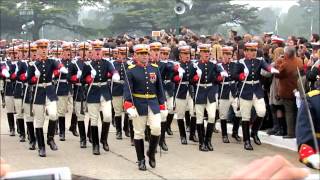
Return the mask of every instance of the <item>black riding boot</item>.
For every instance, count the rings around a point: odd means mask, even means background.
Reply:
[[[234,117],[233,126],[232,132],[232,136],[237,142],[241,142],[241,138],[239,137],[238,132],[240,124],[241,118],[239,117]]]
[[[151,130],[149,125],[146,125],[145,132],[145,141],[149,142],[151,133]]]
[[[185,128],[183,119],[179,119],[177,120],[178,124],[179,132],[180,134],[181,144],[185,144],[183,145],[187,144],[187,141]]]
[[[89,119],[88,127],[87,134],[88,139],[91,144],[92,142],[92,138],[91,125],[91,120]]]
[[[173,133],[171,129],[171,124],[173,120],[174,114],[168,114],[167,119],[166,131],[168,135],[173,135]]]
[[[55,151],[59,149],[58,148],[54,140],[55,131],[56,125],[56,121],[50,120],[49,121],[48,127],[47,140],[47,144],[50,146],[51,150]]]
[[[86,137],[85,126],[85,122],[83,121],[78,121],[78,126],[80,137],[80,148],[84,148],[88,147],[86,145]]]
[[[17,121],[20,131],[20,136],[19,134],[20,140],[20,142],[25,142],[25,130],[24,119],[17,119]]]
[[[123,130],[125,134],[126,137],[130,137],[129,128],[129,117],[127,113],[125,113],[123,125]]]
[[[146,170],[145,160],[144,151],[144,144],[143,139],[136,140],[135,138],[134,143],[136,152],[138,161],[138,166],[139,170],[144,171]]]
[[[36,128],[36,134],[38,145],[38,152],[40,157],[46,157],[46,153],[44,139],[43,128]]]
[[[103,122],[102,125],[101,138],[100,142],[102,143],[102,146],[105,151],[109,151],[109,148],[107,140],[108,140],[108,135],[110,126],[110,122]]]
[[[208,151],[208,150],[204,142],[204,135],[203,128],[203,124],[197,124],[197,129],[199,141],[199,150],[202,151]]]
[[[93,150],[93,154],[96,155],[100,155],[99,142],[98,126],[91,126],[92,140]]]
[[[15,136],[15,132],[14,117],[14,113],[7,113],[7,118],[10,132],[10,136]]]
[[[166,122],[161,122],[161,133],[159,142],[159,146],[160,146],[162,150],[167,151],[168,151],[168,148],[165,141],[166,124]]]
[[[29,150],[35,150],[36,140],[34,129],[34,127],[33,122],[26,122],[28,132],[29,136]]]
[[[150,138],[149,148],[147,152],[147,156],[149,157],[149,165],[153,168],[157,167],[156,166],[155,154],[157,147],[159,139],[159,136],[157,136],[151,135]]]
[[[209,123],[208,122],[207,127],[205,138],[205,144],[207,148],[209,151],[213,151],[213,147],[211,143],[212,135],[214,127],[214,123]]]
[[[121,138],[122,140],[122,129],[121,131],[122,124],[122,120],[121,116],[115,116],[114,120],[115,118],[116,132],[116,139],[120,140]]]
[[[263,118],[261,117],[257,117],[253,123],[251,129],[251,136],[253,139],[255,144],[260,145],[261,145],[261,142],[258,136],[258,132],[262,124],[263,120]]]
[[[249,150],[253,150],[253,147],[252,147],[249,134],[250,134],[249,131],[250,130],[249,127],[249,121],[242,121],[242,125],[243,137],[244,145],[244,149]]]
[[[129,128],[130,134],[131,146],[134,146],[134,130],[132,122],[132,120],[129,120]]]
[[[227,121],[222,119],[220,121],[221,125],[222,137],[223,143],[230,143],[229,138],[228,140],[227,127]]]
[[[187,111],[185,113],[185,120],[187,132],[189,130],[191,121],[190,113],[191,112]]]
[[[59,133],[60,141],[65,141],[65,117],[60,117],[58,118],[59,128]]]
[[[195,131],[196,133],[196,117],[191,117],[190,126],[190,133],[189,140],[194,141],[192,142],[197,142],[199,141],[197,137]]]
[[[79,135],[77,131],[77,117],[75,113],[72,113],[71,119],[71,123],[69,128],[69,132],[70,130],[74,136],[78,137]]]

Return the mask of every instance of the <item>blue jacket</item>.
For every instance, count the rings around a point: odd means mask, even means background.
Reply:
[[[102,95],[106,101],[112,100],[110,88],[107,83],[108,79],[108,73],[114,74],[115,70],[115,69],[111,62],[110,62],[106,60],[97,60],[91,62],[92,67],[96,70],[96,75],[94,79],[93,83],[104,83],[104,85],[92,85],[87,97],[87,103],[100,103],[101,97]],[[85,83],[85,77],[89,75],[90,77],[91,73],[91,68],[90,66],[85,64],[83,68],[82,76],[81,81]]]
[[[232,76],[233,71],[235,71],[236,65],[236,63],[234,62],[229,62],[231,63],[223,64],[222,65],[223,67],[226,72],[228,73],[229,77],[225,77],[224,84],[222,81],[221,84],[219,87],[219,97],[221,97],[221,99],[229,99],[229,95],[231,91],[232,96],[235,97],[236,95],[237,89],[236,84],[236,80],[238,79],[234,79]],[[221,89],[222,87],[223,85],[223,89]],[[220,94],[221,93],[223,94]]]
[[[53,75],[53,71],[58,68],[59,64],[60,63],[55,60],[51,59],[48,59],[44,61],[35,61],[35,65],[40,72],[39,83],[38,89],[37,90],[37,94],[34,95],[36,99],[35,100],[35,104],[39,104],[44,105],[46,101],[46,97],[48,97],[50,101],[57,101],[58,99],[57,95],[55,91],[55,88],[53,84],[53,78],[52,80]],[[36,67],[32,66],[28,69],[28,76],[27,78],[29,82],[31,82],[31,78],[35,75],[35,68]],[[48,84],[46,87],[40,86],[45,83]]]
[[[193,98],[194,86],[191,84],[192,82],[191,70],[193,69],[193,65],[192,62],[187,62],[189,63],[180,63],[180,67],[184,69],[185,70],[185,74],[184,72],[180,87],[178,92],[178,88],[179,84],[176,84],[175,89],[176,93],[177,93],[176,97],[180,99],[186,99],[187,93],[189,90],[189,93]]]
[[[132,102],[131,94],[130,91],[131,90],[133,98],[133,102],[140,116],[144,116],[148,115],[148,108],[149,106],[154,114],[160,113],[159,105],[164,104],[165,100],[163,87],[162,85],[162,81],[160,73],[158,69],[158,65],[152,64],[148,64],[145,68],[138,65],[133,65],[129,66],[128,71],[128,80],[125,84],[124,93],[124,100],[127,101]],[[152,98],[142,98],[134,95],[144,95],[148,94],[156,97]],[[130,90],[129,89],[130,86]]]
[[[264,96],[264,92],[260,81],[262,77],[260,73],[261,69],[263,69],[267,71],[269,71],[270,66],[265,60],[261,58],[260,58],[255,59],[247,60],[249,59],[243,59],[239,60],[239,63],[237,63],[237,70],[233,71],[238,74],[234,74],[233,76],[238,78],[236,79],[239,79],[239,74],[243,72],[244,72],[245,66],[246,66],[249,72],[246,82],[252,82],[256,81],[258,83],[251,84],[245,83],[241,96],[241,98],[248,100],[252,100],[253,96],[254,93],[258,99],[263,98]],[[240,82],[238,87],[241,89],[243,82]]]
[[[112,96],[123,96],[123,94],[124,82],[126,78],[125,76],[128,66],[129,65],[125,62],[114,61],[113,64],[115,68],[118,72],[120,76],[120,82],[113,82],[112,85],[113,85],[112,90]]]
[[[5,96],[12,96],[14,95],[14,91],[15,85],[16,84],[15,80],[11,80],[10,77],[8,78],[6,78],[5,89]],[[16,66],[9,60],[8,60],[3,64],[9,67],[9,69],[8,70],[10,75],[16,72],[15,71]]]
[[[67,80],[68,74],[65,74],[61,73],[61,76],[58,89],[57,91],[57,95],[60,96],[67,96],[71,90],[71,85]],[[69,60],[61,60],[61,62],[64,66],[65,68],[69,69],[70,64],[71,66],[71,61]],[[54,88],[57,88],[58,78],[56,78],[57,82],[56,83],[56,87]]]
[[[78,102],[85,101],[86,99],[86,95],[85,84],[80,82],[80,78],[79,81],[75,84],[73,86],[72,92],[73,96],[73,100]],[[77,75],[78,70],[82,71],[84,66],[84,64],[83,60],[77,60],[75,63],[77,64],[71,63],[68,68],[68,74],[67,79],[71,84],[71,80],[70,80],[73,75]],[[78,68],[79,66],[79,70]]]
[[[174,96],[174,92],[175,84],[173,81],[174,73],[174,64],[171,62],[166,62],[160,61],[158,64],[161,76],[161,77],[163,81],[164,90],[168,93],[169,97],[170,97]]]
[[[303,100],[303,102],[300,108],[299,109],[297,119],[296,132],[296,136],[298,147],[303,144],[307,144],[315,148],[313,141],[313,137],[312,133],[309,119],[306,105]],[[314,90],[307,93],[307,98],[308,106],[309,106],[312,118],[314,127],[316,134],[318,143],[320,146],[320,94],[320,90]]]
[[[28,64],[27,62],[19,61],[17,63],[18,70],[17,73],[16,83],[14,91],[14,98],[18,99],[22,99],[24,95],[25,86],[24,85],[25,82],[21,81],[19,77],[20,77],[20,75],[27,72]]]

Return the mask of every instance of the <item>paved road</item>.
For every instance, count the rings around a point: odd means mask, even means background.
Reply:
[[[38,157],[37,152],[28,150],[28,144],[18,142],[18,136],[12,137],[8,136],[8,127],[6,117],[2,109],[0,138],[1,142],[1,155],[11,166],[13,171],[65,166],[70,167],[73,174],[83,176],[100,179],[224,179],[232,174],[232,172],[244,166],[254,159],[269,155],[281,154],[294,164],[298,166],[303,167],[297,160],[297,153],[289,150],[279,148],[264,144],[260,146],[254,145],[255,151],[245,151],[242,144],[237,144],[232,139],[230,144],[223,144],[221,138],[220,134],[213,134],[213,144],[216,151],[210,152],[202,152],[198,151],[198,144],[191,142],[187,145],[181,145],[179,139],[178,132],[175,131],[173,136],[167,136],[167,143],[169,147],[169,152],[162,152],[161,158],[157,152],[157,167],[153,169],[147,165],[148,170],[144,172],[138,171],[136,161],[136,157],[134,147],[130,146],[130,139],[126,138],[119,140],[115,140],[115,129],[111,128],[109,139],[110,152],[104,152],[101,148],[101,156],[96,156],[92,155],[92,147],[90,143],[88,149],[79,149],[79,139],[68,132],[66,136],[66,141],[62,142],[55,138],[59,149],[58,151],[52,152],[47,145],[47,158],[42,158]],[[176,123],[174,120],[174,128],[176,131]]]

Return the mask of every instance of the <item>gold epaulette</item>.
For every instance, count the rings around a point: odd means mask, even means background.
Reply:
[[[151,67],[152,66],[157,68],[159,66],[157,64],[151,63]]]
[[[131,69],[135,67],[136,65],[133,64],[133,65],[128,66],[128,69]]]
[[[306,94],[310,97],[312,97],[320,94],[320,90],[313,90],[311,91]]]

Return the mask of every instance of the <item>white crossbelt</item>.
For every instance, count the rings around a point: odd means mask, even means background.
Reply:
[[[250,81],[245,81],[246,84],[253,84],[251,85],[255,84],[258,84],[259,82],[259,80],[253,81],[254,80]]]
[[[236,82],[234,81],[230,81],[228,82],[223,82],[222,84],[226,85],[231,84]]]
[[[94,83],[91,85],[96,86],[100,86],[107,85],[107,82],[96,82],[98,83]]]
[[[200,87],[211,87],[212,85],[212,83],[208,84],[199,84]]]
[[[38,87],[45,87],[53,85],[52,84],[52,82],[48,83],[40,83],[39,82]]]

